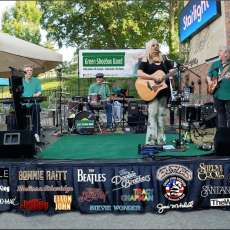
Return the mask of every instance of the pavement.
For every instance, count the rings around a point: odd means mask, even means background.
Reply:
[[[140,214],[82,214],[78,212],[72,212],[56,214],[51,216],[44,214],[29,216],[24,216],[20,214],[10,213],[2,213],[0,216],[0,229],[229,229],[230,218],[229,211],[211,209],[209,210],[202,210],[182,212],[180,211],[169,211],[165,214],[161,215],[152,213]]]

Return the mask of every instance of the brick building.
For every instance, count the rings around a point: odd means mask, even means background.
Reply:
[[[184,85],[186,80],[194,84],[194,93],[190,103],[196,103],[203,104],[212,101],[212,96],[207,94],[207,87],[206,78],[208,69],[213,61],[217,60],[218,50],[221,45],[230,45],[230,1],[208,0],[190,0],[185,6],[180,16],[179,31],[180,29],[180,38],[182,50],[186,50],[187,53],[186,58],[190,71],[186,71],[182,73],[182,86]],[[186,29],[193,26],[193,24],[197,24],[197,29],[188,33],[183,34]],[[203,18],[205,22],[202,22]],[[203,25],[198,25],[203,23]]]

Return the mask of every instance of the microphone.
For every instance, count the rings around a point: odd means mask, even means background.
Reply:
[[[26,71],[20,70],[19,68],[19,70],[16,68],[11,66],[7,67],[12,71],[10,72],[17,72],[21,73],[26,74]]]
[[[12,71],[16,71],[18,70],[14,67],[10,66],[8,68]]]

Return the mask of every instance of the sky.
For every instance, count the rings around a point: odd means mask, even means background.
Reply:
[[[63,48],[58,50],[57,52],[62,54],[63,56],[63,61],[71,61],[72,57],[73,59],[74,48],[70,47],[63,47]],[[0,0],[0,27],[1,29],[1,24],[2,16],[3,12],[8,8],[11,8],[15,3],[15,1],[2,1]],[[43,30],[41,33],[42,37],[42,41],[43,41],[47,40],[45,38],[45,33]]]
[[[68,61],[68,62],[72,60],[75,49],[72,47],[63,47],[63,48],[58,50],[57,52],[62,54],[63,56],[63,61]],[[0,0],[0,29],[1,27],[1,21],[3,12],[8,8],[12,7],[14,5],[15,1],[2,1]],[[164,45],[162,45],[161,48],[162,53],[167,54],[168,52],[168,47]],[[45,33],[43,30],[41,33],[42,37],[42,41],[45,41]]]

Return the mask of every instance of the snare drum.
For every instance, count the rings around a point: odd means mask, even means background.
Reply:
[[[101,102],[101,95],[97,94],[92,94],[88,96],[88,102],[91,104],[97,104]]]
[[[90,105],[93,109],[99,109],[103,108],[103,104],[101,99],[101,95],[97,94],[93,95],[95,94],[92,94],[88,96],[88,101]]]

